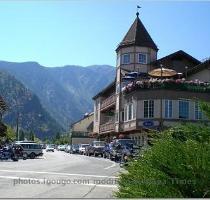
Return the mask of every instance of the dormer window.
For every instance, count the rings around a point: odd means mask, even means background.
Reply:
[[[147,54],[145,53],[139,53],[138,56],[138,62],[141,64],[147,64]]]
[[[122,57],[122,64],[130,64],[130,54],[123,54]]]

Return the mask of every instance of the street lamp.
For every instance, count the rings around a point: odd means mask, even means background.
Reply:
[[[188,66],[185,66],[185,77],[187,80],[187,74]]]
[[[163,121],[162,117],[163,118],[162,114],[163,104],[163,100],[161,95],[160,102],[160,124],[159,125],[161,131],[162,129]],[[163,66],[164,65],[160,64],[161,72],[161,79],[162,81],[163,71]]]

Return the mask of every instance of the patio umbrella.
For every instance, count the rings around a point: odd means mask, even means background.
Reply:
[[[137,77],[139,73],[137,72],[131,72],[127,74],[126,75],[126,76],[130,76],[136,78]]]
[[[156,69],[155,69],[151,71],[148,73],[150,76],[157,77],[171,77],[176,75],[178,73],[174,70],[165,68],[158,68]]]
[[[135,78],[130,76],[126,76],[122,78],[124,82],[125,81],[131,81],[135,79]]]

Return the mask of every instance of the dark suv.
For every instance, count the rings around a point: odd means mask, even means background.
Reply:
[[[133,157],[137,152],[137,148],[138,149],[134,140],[130,139],[117,139],[112,141],[112,147],[110,151],[110,159],[112,160],[119,161],[123,161],[129,157]]]
[[[112,141],[111,143],[106,143],[103,150],[103,157],[106,158],[111,159],[110,154],[112,150],[113,146],[113,145]]]
[[[103,152],[105,144],[103,141],[93,141],[86,149],[86,155],[90,156],[92,155],[96,156],[95,157],[99,155],[103,156]]]

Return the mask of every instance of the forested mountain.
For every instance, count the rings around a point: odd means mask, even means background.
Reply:
[[[43,106],[50,114],[54,119],[66,129],[68,129],[71,123],[81,118],[84,114],[84,113],[93,111],[93,104],[92,97],[98,92],[112,81],[114,80],[115,72],[115,68],[111,66],[104,65],[98,66],[96,65],[87,67],[75,66],[53,67],[55,68],[44,67],[35,62],[28,62],[20,63],[8,62],[0,61],[0,70],[4,69],[13,75],[35,94],[37,95],[41,102]]]
[[[0,71],[0,95],[2,96],[8,107],[7,111],[4,115],[3,121],[8,124],[14,128],[16,128],[17,122],[17,116],[19,116],[19,129],[27,131],[33,131],[37,137],[42,138],[55,135],[55,132],[62,131],[62,127],[56,122],[42,106],[37,96],[35,95],[21,83],[15,79],[15,77],[10,75],[4,71]]]

